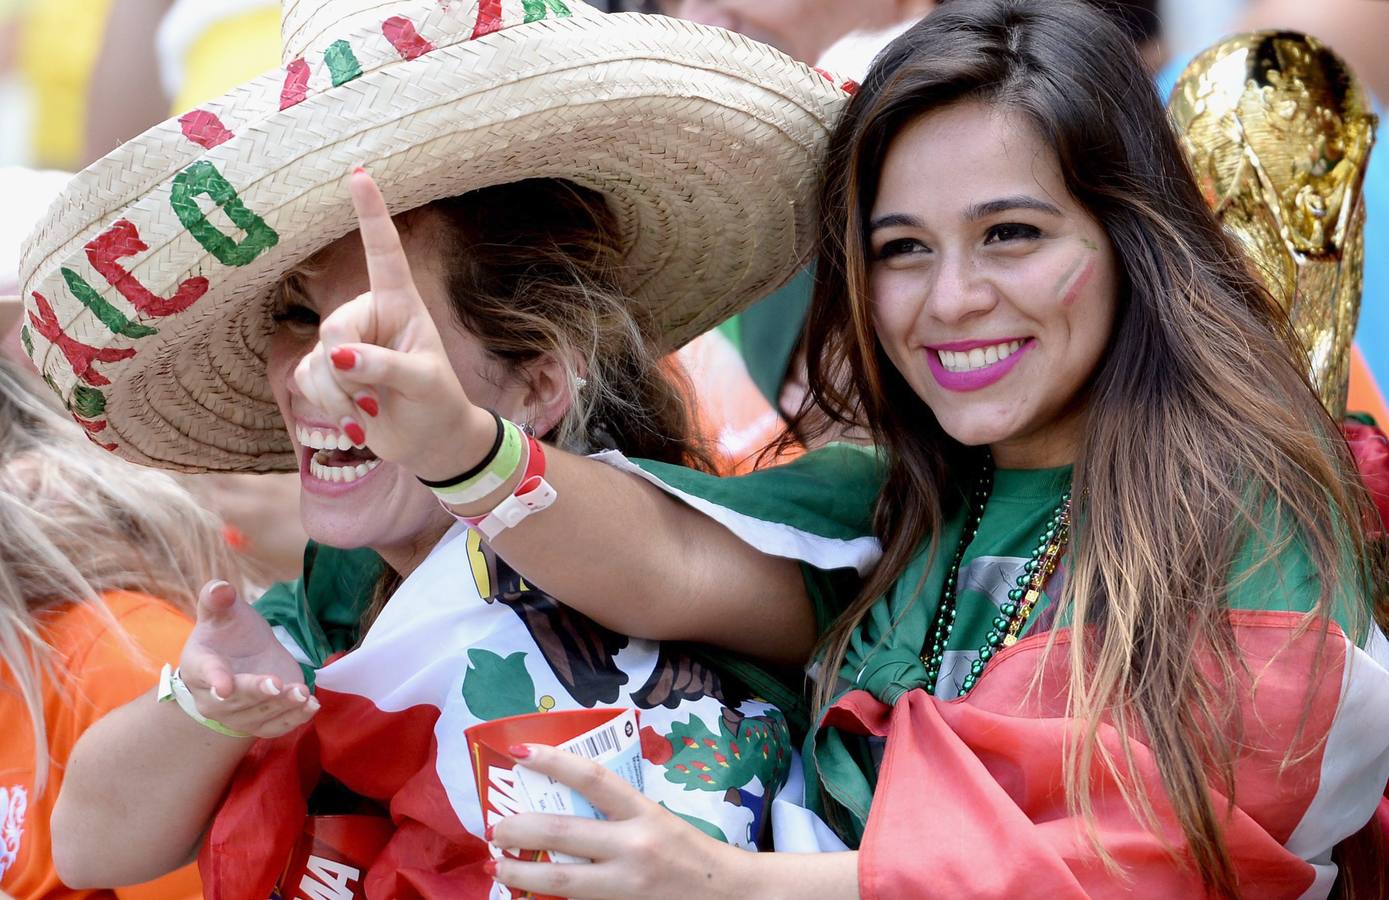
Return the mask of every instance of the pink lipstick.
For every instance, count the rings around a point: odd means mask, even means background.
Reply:
[[[1034,338],[1019,339],[956,342],[926,347],[928,368],[939,384],[947,390],[962,392],[979,390],[999,382],[1035,344]],[[962,372],[949,371],[941,361],[939,351],[966,352],[970,350],[1008,343],[1012,340],[1021,340],[1021,346],[1006,358],[992,364]]]

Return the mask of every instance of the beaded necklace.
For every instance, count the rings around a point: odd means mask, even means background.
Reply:
[[[1049,519],[1047,526],[1031,556],[993,621],[975,660],[961,685],[960,697],[969,692],[977,681],[988,662],[1000,648],[1013,645],[1042,595],[1045,585],[1055,571],[1069,539],[1071,495],[1068,488]],[[978,531],[993,485],[993,465],[991,455],[986,452],[978,479],[969,499],[970,507],[961,537],[945,580],[936,614],[920,658],[927,671],[926,692],[935,695],[946,650],[956,617],[958,576],[964,554]]]

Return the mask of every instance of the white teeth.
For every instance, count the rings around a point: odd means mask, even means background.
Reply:
[[[309,474],[314,478],[321,481],[337,483],[346,482],[352,482],[361,478],[381,464],[381,459],[374,459],[354,465],[340,466],[330,466],[321,461],[321,457],[326,457],[326,453],[315,453],[309,460]]]
[[[328,431],[317,429],[309,429],[303,426],[298,426],[296,430],[296,436],[301,446],[316,450],[340,450],[345,451],[351,448],[362,449],[366,444],[354,444],[345,434],[335,431]]]
[[[967,372],[995,364],[1008,358],[1020,349],[1022,341],[1015,340],[986,347],[974,348],[967,351],[958,351],[940,350],[936,351],[943,367],[949,372]]]

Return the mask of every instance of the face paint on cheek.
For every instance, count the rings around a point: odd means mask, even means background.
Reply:
[[[1096,268],[1096,260],[1093,256],[1077,263],[1063,280],[1064,290],[1061,302],[1062,308],[1069,308],[1075,304],[1094,273]]]

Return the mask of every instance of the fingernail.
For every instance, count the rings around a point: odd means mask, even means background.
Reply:
[[[353,169],[354,174],[360,174],[366,172],[365,168],[361,166],[358,166]]]
[[[493,841],[495,830],[495,825],[488,825],[485,830],[484,834],[484,838],[489,844]]]
[[[376,417],[379,413],[379,406],[377,400],[373,397],[369,395],[363,395],[355,399],[355,404],[369,416]]]
[[[529,758],[533,753],[532,748],[527,745],[521,744],[517,744],[508,748],[508,752],[513,759],[521,760]]]
[[[281,693],[280,689],[276,687],[270,677],[263,680],[261,684],[263,692],[271,696],[277,696]]]
[[[307,700],[307,696],[301,687],[296,686],[291,689],[291,698],[297,702],[303,702]]]
[[[315,712],[319,709],[321,704],[319,702],[316,698],[310,697],[309,701],[306,704],[305,708],[311,712]]]
[[[366,442],[366,436],[364,430],[359,424],[350,420],[344,420],[343,425],[344,432],[355,445],[364,445]]]
[[[210,692],[215,699],[220,702],[224,702],[227,698],[218,693],[215,687],[209,687]]]
[[[499,866],[495,860],[489,859],[483,865],[483,871],[488,877],[495,878]]]
[[[350,370],[356,365],[356,356],[355,352],[347,348],[338,348],[333,350],[330,356],[332,362],[337,369],[342,370]]]

